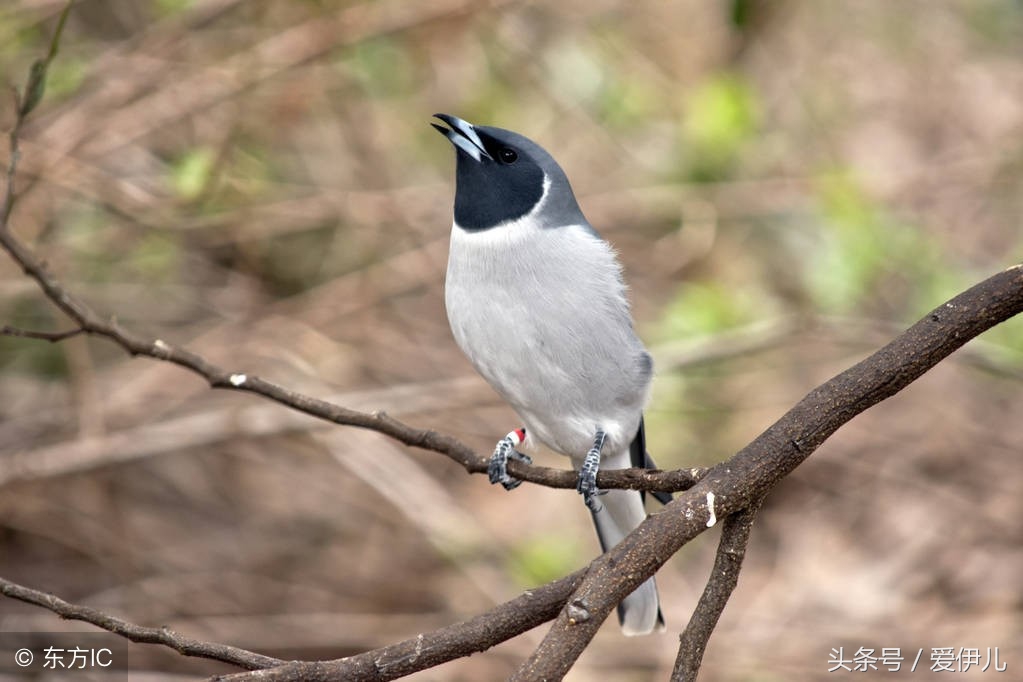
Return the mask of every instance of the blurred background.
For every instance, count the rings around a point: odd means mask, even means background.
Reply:
[[[188,347],[216,363],[363,411],[381,409],[411,424],[452,434],[484,453],[519,421],[464,361],[450,336],[443,307],[443,281],[453,193],[453,149],[427,125],[434,111],[520,131],[548,148],[564,167],[591,222],[621,252],[640,334],[656,356],[657,378],[647,420],[651,452],[663,467],[705,466],[731,456],[813,387],[867,355],[929,310],[975,282],[1020,260],[1023,243],[1023,1],[1007,0],[822,2],[811,0],[484,2],[471,1],[80,0],[71,14],[45,99],[24,130],[18,202],[11,226],[72,290],[131,330]],[[251,396],[216,391],[177,367],[127,356],[109,343],[80,337],[56,344],[0,336],[0,576],[124,617],[284,658],[335,658],[391,643],[469,616],[586,564],[598,551],[587,513],[575,493],[526,485],[509,494],[445,460],[360,430],[327,426]],[[979,338],[901,393],[844,427],[770,497],[756,525],[740,584],[710,643],[700,680],[927,679],[931,648],[997,648],[1011,678],[1023,663],[1023,320],[1013,320]],[[708,575],[718,534],[715,529],[685,548],[658,575],[669,632],[626,641],[611,618],[569,675],[576,682],[666,680],[682,629]],[[0,76],[21,88],[32,60],[44,54],[63,1],[7,0],[0,8]],[[6,257],[0,259],[0,324],[61,330],[69,324]],[[491,651],[413,676],[417,680],[501,680],[532,650],[546,630],[541,627]],[[133,681],[190,679],[230,668],[132,644]],[[908,665],[924,649],[918,672],[827,672],[838,648],[899,648]],[[38,608],[0,600],[0,631],[86,630]],[[6,132],[13,120],[11,99],[2,98],[0,122]],[[540,452],[541,463],[566,467],[566,460]]]

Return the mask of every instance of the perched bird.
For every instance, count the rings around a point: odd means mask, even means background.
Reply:
[[[606,552],[643,521],[646,515],[640,491],[597,490],[596,474],[602,463],[606,468],[653,467],[645,448],[643,413],[652,377],[652,360],[634,330],[620,266],[612,247],[590,226],[579,207],[565,173],[543,148],[520,134],[495,127],[475,126],[452,115],[436,114],[449,128],[432,123],[456,147],[456,188],[445,294],[447,315],[456,342],[481,375],[515,410],[526,425],[500,440],[489,463],[490,480],[512,490],[520,482],[507,474],[507,459],[531,460],[515,448],[531,438],[570,458],[579,475],[577,487],[593,517],[602,549]],[[643,635],[664,626],[653,577],[624,599],[617,609],[624,634]]]

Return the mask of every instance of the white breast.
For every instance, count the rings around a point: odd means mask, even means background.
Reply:
[[[520,414],[530,434],[556,451],[579,458],[589,448],[598,427],[609,435],[608,453],[627,447],[636,431],[649,386],[650,374],[649,357],[633,331],[619,266],[611,248],[586,226],[544,227],[528,216],[484,231],[471,232],[453,225],[446,284],[446,307],[455,340],[479,372]]]

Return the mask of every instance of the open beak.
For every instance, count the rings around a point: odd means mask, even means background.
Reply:
[[[487,152],[479,136],[471,124],[454,116],[442,114],[433,115],[448,125],[451,129],[432,123],[430,124],[445,136],[455,146],[469,155],[477,162],[481,162],[483,157],[493,161],[492,156]]]

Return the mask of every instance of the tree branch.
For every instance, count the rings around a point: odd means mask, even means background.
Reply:
[[[52,332],[28,330],[5,325],[0,328],[0,335],[33,339],[38,340],[44,340],[53,343],[59,342],[84,333],[84,329],[76,328],[61,332]]]
[[[86,621],[134,641],[161,644],[185,654],[229,662],[254,671],[219,678],[226,680],[389,680],[485,649],[555,617],[554,624],[532,656],[514,673],[513,680],[560,679],[566,674],[612,609],[690,540],[714,524],[718,517],[726,519],[714,572],[683,636],[672,679],[693,679],[711,632],[737,580],[755,511],[769,491],[847,421],[908,385],[974,336],[1023,310],[1023,266],[1015,266],[986,280],[944,304],[873,355],[813,390],[785,415],[731,459],[706,471],[651,472],[642,470],[602,471],[597,478],[599,487],[685,492],[585,569],[535,590],[468,620],[385,648],[335,661],[289,663],[232,647],[185,638],[167,629],[138,626],[86,607],[0,579],[0,594],[49,609],[64,618]],[[22,123],[42,97],[47,70],[57,51],[60,33],[72,2],[67,4],[46,57],[34,63],[24,93],[15,93],[16,120],[10,134],[10,154],[0,214],[0,244],[49,299],[78,325],[67,333],[2,329],[4,334],[54,341],[85,332],[112,341],[129,353],[172,363],[204,378],[212,388],[250,392],[325,421],[379,431],[405,444],[444,454],[475,474],[487,470],[487,460],[454,438],[401,423],[380,412],[367,414],[297,393],[258,377],[225,369],[188,350],[131,333],[103,317],[66,289],[10,230]],[[526,466],[513,462],[508,469],[517,478],[554,487],[573,488],[576,472]]]
[[[699,671],[708,641],[737,583],[753,523],[763,500],[756,500],[747,509],[731,515],[725,519],[714,564],[710,576],[699,601],[688,624],[680,637],[680,645],[670,682],[695,682]]]
[[[241,682],[250,680],[264,682],[326,682],[332,680],[357,680],[361,682],[381,682],[391,680],[487,649],[553,619],[582,579],[586,568],[527,592],[512,600],[462,622],[382,648],[337,660],[308,662],[295,661],[270,669],[213,677],[216,682]]]
[[[133,356],[144,356],[175,364],[205,379],[212,388],[248,392],[325,421],[377,431],[407,445],[443,454],[463,466],[468,473],[478,474],[487,472],[488,460],[453,437],[406,425],[382,412],[364,413],[301,394],[245,372],[227,370],[188,350],[159,339],[145,338],[122,328],[114,318],[105,319],[65,287],[28,248],[13,235],[9,224],[15,201],[15,182],[19,157],[19,135],[25,120],[41,99],[45,85],[47,69],[57,54],[60,39],[67,16],[73,4],[71,0],[62,11],[46,57],[33,63],[24,94],[14,92],[16,120],[9,134],[10,157],[6,173],[6,185],[0,212],[0,245],[31,279],[36,281],[46,297],[75,322],[77,328],[64,332],[30,332],[4,327],[3,334],[54,341],[85,333],[109,339]],[[635,469],[601,472],[596,480],[600,487],[673,492],[691,487],[703,472],[702,468],[667,472]],[[509,464],[509,473],[522,480],[555,488],[575,488],[577,472],[529,465],[514,461]]]
[[[84,620],[137,641],[163,644],[186,653],[268,670],[231,676],[226,679],[306,680],[388,680],[493,646],[557,615],[554,625],[529,660],[515,673],[514,680],[557,679],[564,676],[614,606],[719,516],[728,519],[715,568],[724,567],[729,575],[712,580],[683,639],[682,666],[694,667],[717,617],[734,585],[755,508],[768,492],[844,423],[878,402],[895,394],[974,336],[1023,310],[1023,265],[1004,270],[942,305],[879,351],[809,393],[785,415],[731,459],[710,469],[696,485],[651,517],[613,549],[592,562],[589,567],[464,622],[398,644],[337,661],[284,664],[267,656],[259,666],[241,650],[185,639],[165,629],[144,628],[0,579],[2,594],[47,608],[66,618]]]
[[[1016,265],[991,277],[936,308],[901,335],[864,360],[813,390],[787,413],[731,459],[712,468],[700,482],[641,525],[607,553],[595,560],[581,583],[535,652],[511,678],[515,680],[561,679],[571,667],[614,606],[650,576],[686,543],[707,529],[708,519],[730,516],[750,507],[754,500],[761,500],[777,483],[814,452],[820,444],[850,419],[901,390],[974,336],[1023,311],[1023,265]]]
[[[105,321],[86,304],[64,288],[45,268],[39,260],[4,227],[0,224],[0,244],[58,307],[79,325],[79,331],[111,340],[133,356],[144,356],[178,365],[205,379],[212,388],[248,392],[325,421],[377,431],[407,445],[443,454],[461,465],[470,474],[486,473],[489,460],[453,437],[430,430],[416,428],[399,421],[382,412],[364,413],[299,393],[254,375],[230,371],[210,362],[200,355],[158,339],[147,339],[124,330],[114,319]],[[705,470],[698,468],[670,471],[635,469],[600,471],[597,484],[602,488],[624,488],[637,490],[675,492],[692,486]],[[509,471],[515,478],[549,487],[570,489],[575,487],[578,474],[573,471],[509,462]],[[35,332],[20,335],[56,340],[57,333]],[[60,332],[66,338],[79,332]]]
[[[51,611],[66,620],[74,620],[86,622],[135,642],[164,645],[186,656],[217,660],[251,670],[266,668],[283,664],[282,660],[227,645],[197,640],[182,636],[165,627],[146,627],[134,624],[109,615],[93,608],[69,603],[53,595],[23,586],[0,577],[0,593],[7,597],[38,606]]]
[[[488,460],[455,438],[429,430],[416,428],[399,421],[382,412],[364,413],[296,392],[251,374],[228,370],[209,361],[200,355],[162,340],[145,338],[126,330],[114,319],[104,319],[87,304],[65,288],[33,253],[12,234],[4,214],[0,214],[0,245],[30,278],[34,279],[48,299],[73,320],[77,328],[67,332],[25,332],[18,335],[55,341],[81,333],[102,337],[116,344],[133,356],[143,356],[175,364],[205,379],[212,388],[248,392],[325,421],[377,431],[407,445],[443,454],[461,465],[470,474],[487,473]],[[603,488],[625,488],[639,490],[673,492],[686,489],[695,483],[705,470],[695,468],[668,472],[638,469],[600,471],[597,484]],[[573,471],[509,462],[509,472],[518,479],[554,488],[574,489],[578,474]],[[17,153],[17,137],[12,135],[12,158],[8,173],[8,188],[12,187]]]
[[[523,594],[472,618],[392,645],[334,661],[289,662],[226,645],[201,641],[182,636],[166,628],[145,627],[119,619],[93,608],[69,603],[53,595],[17,584],[0,577],[0,594],[47,609],[65,619],[86,622],[135,642],[164,645],[188,656],[206,658],[239,666],[253,672],[232,674],[213,678],[222,681],[258,680],[269,682],[309,682],[356,679],[367,682],[381,682],[394,679],[490,648],[554,618],[572,592],[582,580],[584,569]]]

